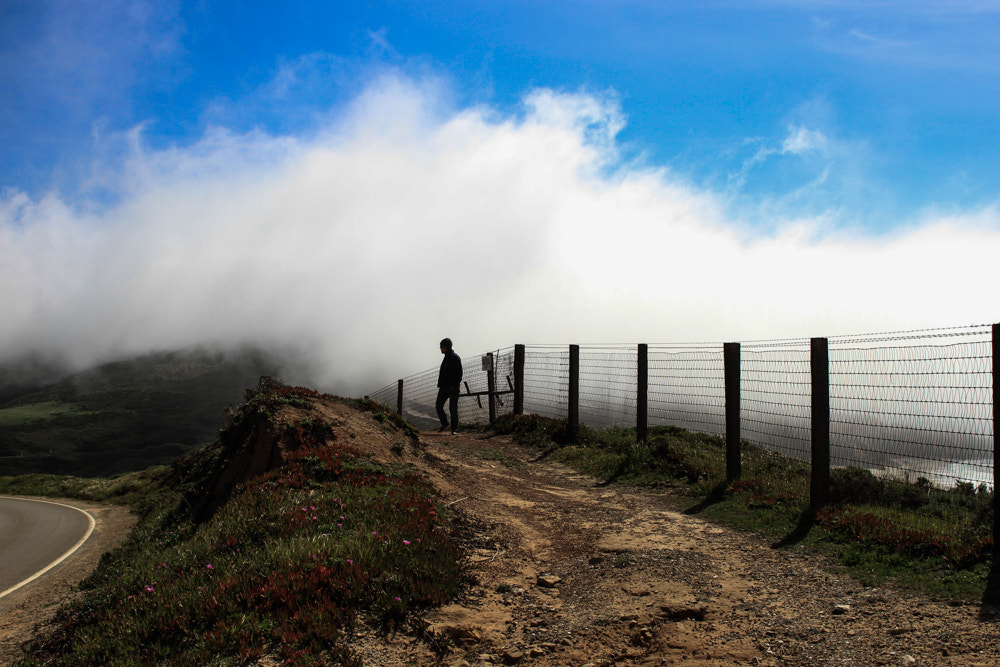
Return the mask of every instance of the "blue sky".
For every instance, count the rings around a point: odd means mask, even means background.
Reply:
[[[660,342],[853,333],[886,327],[949,326],[997,320],[988,266],[1000,245],[1000,2],[787,0],[671,2],[287,2],[283,3],[7,0],[0,9],[0,269],[0,293],[11,314],[0,328],[0,358],[48,348],[78,364],[151,348],[230,339],[233,329],[269,344],[301,345],[262,321],[261,309],[276,309],[320,342],[334,326],[345,346],[370,346],[376,330],[387,349],[383,363],[351,370],[355,384],[419,361],[415,333],[435,341],[447,333],[483,350],[520,342]],[[353,323],[312,327],[304,310],[279,295],[304,281],[365,280],[363,297],[304,291],[325,312],[354,313]],[[226,302],[242,280],[259,298]],[[410,324],[393,323],[399,308],[412,308]],[[573,303],[573,316],[544,317]],[[520,231],[529,244],[505,240]],[[328,366],[346,363],[331,352]],[[254,275],[264,265],[272,281]]]
[[[3,153],[0,184],[37,193],[52,188],[77,196],[83,174],[111,137],[140,125],[149,146],[189,145],[216,123],[241,133],[257,127],[275,134],[309,132],[317,114],[351,98],[375,68],[391,67],[449,77],[455,105],[484,103],[514,114],[525,92],[536,87],[615,96],[628,122],[618,138],[623,150],[736,199],[748,212],[763,199],[785,201],[793,214],[843,208],[843,223],[875,228],[904,224],[925,207],[978,206],[997,199],[1000,97],[1000,4],[993,2],[708,2],[306,2],[276,3],[6,2],[2,10]],[[312,70],[280,94],[274,77],[312,57]],[[814,141],[789,152],[788,141],[799,130]]]

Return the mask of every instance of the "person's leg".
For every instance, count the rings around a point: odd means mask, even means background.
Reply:
[[[453,433],[457,431],[459,423],[458,414],[458,402],[460,390],[459,386],[455,386],[451,392],[449,404],[451,420],[451,430]]]
[[[448,427],[448,418],[444,410],[444,404],[450,397],[450,391],[446,388],[439,388],[435,405],[437,414],[440,421],[442,430]]]

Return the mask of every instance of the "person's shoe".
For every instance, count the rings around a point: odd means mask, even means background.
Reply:
[[[438,432],[442,432],[442,433],[448,430],[449,428],[450,427],[446,424],[444,425],[442,425],[438,430]]]
[[[452,430],[451,433],[452,436],[457,435],[457,431],[456,430]]]

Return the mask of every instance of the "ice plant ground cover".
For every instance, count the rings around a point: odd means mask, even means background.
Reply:
[[[31,646],[23,665],[172,665],[246,663],[265,655],[277,656],[285,664],[361,664],[344,641],[361,614],[369,624],[389,628],[403,621],[411,611],[452,598],[461,584],[458,551],[440,525],[434,489],[414,475],[372,462],[340,439],[329,424],[313,418],[287,419],[288,409],[306,408],[316,392],[263,381],[257,392],[248,392],[248,401],[230,415],[230,423],[215,444],[167,469],[153,474],[139,527],[122,547],[104,557],[95,573],[83,584],[84,594],[59,615],[60,632]],[[204,509],[226,466],[257,453],[248,449],[269,438],[280,444],[282,463],[233,487],[225,502],[209,513]],[[394,421],[382,415],[381,424]]]

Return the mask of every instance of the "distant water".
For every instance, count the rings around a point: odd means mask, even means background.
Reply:
[[[941,470],[928,478],[934,483],[939,486],[950,488],[957,482],[970,482],[977,486],[984,484],[992,489],[993,481],[992,469],[994,460],[991,457],[961,462],[953,462],[945,464]]]

